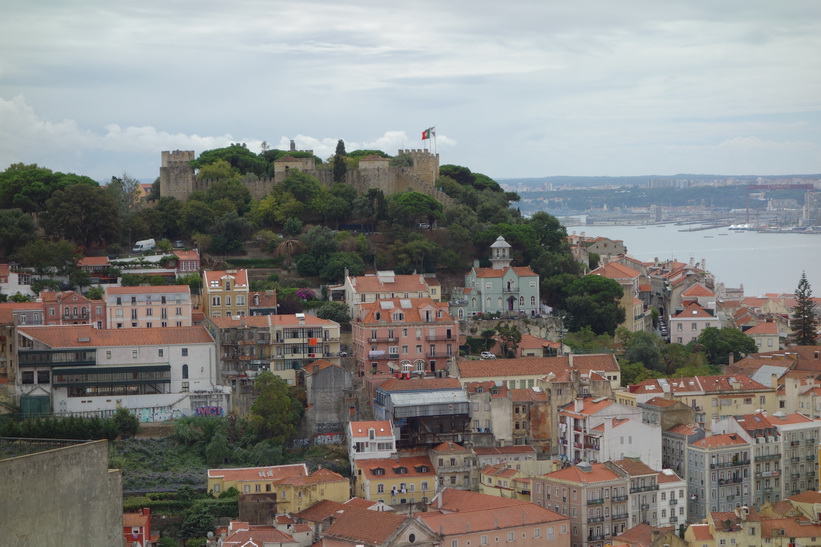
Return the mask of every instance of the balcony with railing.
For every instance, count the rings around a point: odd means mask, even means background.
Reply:
[[[809,461],[813,461],[817,458],[816,457],[814,454],[810,454],[806,456],[806,460]]]
[[[588,517],[587,522],[590,523],[595,523],[602,522],[604,521],[604,517],[600,516],[596,516],[598,517]]]
[[[627,520],[629,515],[627,514],[629,513],[623,513],[617,514],[613,513],[612,520],[616,521],[617,520]]]
[[[658,490],[659,488],[658,484],[655,484],[651,485],[639,486],[631,487],[630,489],[630,493],[634,493],[650,491]]]
[[[670,498],[669,503],[669,505],[677,505],[678,503],[678,499],[676,498]]]
[[[769,461],[780,460],[783,456],[779,453],[775,454],[765,454],[757,456],[756,455],[756,460],[759,461]]]
[[[588,505],[596,505],[601,504],[605,501],[604,500],[603,498],[595,498],[591,499],[588,499],[587,502]]]
[[[626,495],[616,495],[618,496],[614,496],[611,498],[613,502],[623,502],[628,500],[628,496]]]
[[[641,511],[645,511],[649,510],[650,506],[649,504],[641,504],[640,509]]]
[[[804,440],[807,445],[812,445],[816,444],[816,439],[814,438],[809,438]]]

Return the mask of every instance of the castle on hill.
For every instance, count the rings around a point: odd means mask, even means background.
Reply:
[[[344,182],[354,187],[358,192],[363,193],[372,188],[381,189],[385,195],[408,191],[414,191],[427,194],[444,204],[450,204],[452,199],[435,187],[435,182],[439,175],[439,155],[426,150],[414,149],[400,149],[397,154],[411,156],[414,165],[407,167],[390,167],[390,159],[375,155],[360,158],[358,167],[347,171]],[[160,196],[185,200],[194,191],[206,191],[212,181],[198,178],[190,163],[195,159],[195,151],[161,151],[160,184]],[[271,192],[274,186],[284,181],[293,170],[301,171],[314,177],[327,186],[333,185],[333,170],[324,166],[317,166],[313,157],[304,158],[287,155],[274,161],[274,178],[260,178],[253,175],[246,175],[242,180],[254,199],[261,199]],[[291,151],[297,151],[292,140]]]

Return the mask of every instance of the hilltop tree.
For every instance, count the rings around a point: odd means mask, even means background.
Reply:
[[[119,235],[119,220],[117,203],[105,189],[85,184],[74,184],[63,189],[55,191],[46,203],[47,210],[41,215],[41,222],[46,231],[50,235],[64,238],[86,247],[106,244],[116,240]]]
[[[340,139],[337,144],[337,145],[333,161],[333,180],[337,183],[344,181],[347,170],[347,166],[345,159],[346,154],[344,141]]]
[[[254,432],[262,439],[272,438],[279,444],[283,444],[294,431],[302,412],[301,404],[293,395],[291,389],[284,380],[268,371],[259,374],[254,384],[254,389],[258,395],[251,407],[248,418],[249,424]]]
[[[806,273],[802,271],[802,275],[794,294],[796,299],[796,306],[792,308],[792,331],[790,339],[795,345],[815,345],[818,334],[818,329],[819,321],[814,312],[814,303],[812,297],[812,289],[806,277]]]
[[[738,329],[732,328],[723,328],[707,327],[701,333],[698,338],[690,344],[692,349],[703,351],[709,364],[714,365],[726,364],[732,351],[734,360],[739,360],[748,354],[756,352],[757,347],[753,339]]]
[[[0,210],[0,256],[8,256],[21,246],[36,239],[36,226],[31,216],[27,215],[18,209],[10,209],[6,210]]]

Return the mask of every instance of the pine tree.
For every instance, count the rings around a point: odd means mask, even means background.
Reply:
[[[337,145],[333,162],[333,178],[334,182],[344,182],[347,166],[345,159],[346,153],[344,141],[340,139]]]
[[[818,334],[817,330],[819,322],[814,313],[814,303],[812,299],[812,289],[806,277],[806,273],[802,271],[802,275],[797,288],[794,293],[796,300],[796,305],[792,310],[792,326],[791,341],[797,345],[815,345],[815,340]]]

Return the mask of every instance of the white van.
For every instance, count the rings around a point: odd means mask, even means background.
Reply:
[[[156,247],[156,243],[154,239],[143,240],[137,241],[132,249],[134,253],[143,252],[154,249]]]

